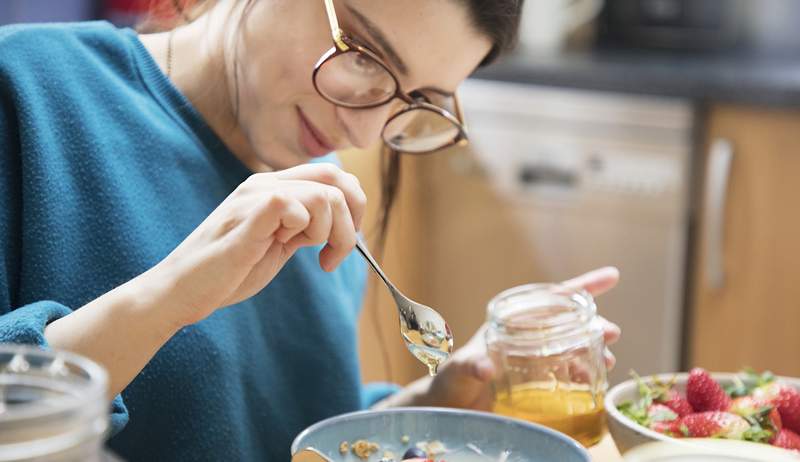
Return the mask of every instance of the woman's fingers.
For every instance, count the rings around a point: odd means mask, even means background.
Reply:
[[[297,235],[303,232],[308,226],[311,220],[311,215],[306,207],[299,201],[293,198],[285,198],[285,202],[280,211],[279,229],[275,233],[275,239],[283,244],[287,243]]]
[[[311,181],[338,188],[343,192],[355,229],[359,231],[366,208],[367,198],[356,176],[346,172],[333,164],[323,163],[302,165],[275,173],[280,179]]]
[[[225,235],[229,230],[236,228],[236,221],[242,221],[244,225],[243,230],[248,239],[266,243],[264,250],[275,240],[284,244],[307,228],[311,219],[311,215],[303,204],[295,198],[286,193],[269,191],[260,195],[256,200],[251,200],[247,207],[242,207],[243,218],[229,219],[230,224],[225,223],[220,228],[225,231],[217,233],[221,236]]]
[[[600,323],[601,321],[604,337],[604,342],[608,345],[616,343],[619,339],[621,335],[621,329],[616,324],[612,323],[604,318],[600,316]]]
[[[491,358],[485,355],[479,355],[471,360],[471,370],[473,377],[482,382],[488,382],[493,379],[496,373],[496,370]]]
[[[353,219],[344,195],[341,190],[334,187],[328,187],[328,193],[329,197],[332,221],[332,226],[327,240],[327,244],[320,253],[320,264],[323,269],[327,271],[331,271],[336,268],[353,249],[357,240]]]
[[[604,351],[604,359],[606,366],[607,370],[609,370],[613,369],[616,363],[616,359],[612,352],[607,348],[605,348]]]
[[[585,290],[594,296],[598,296],[608,291],[617,285],[619,278],[619,270],[614,267],[606,267],[594,270],[572,279],[562,282],[563,285],[573,289],[581,289]]]
[[[350,211],[346,201],[345,194],[338,188],[310,181],[288,181],[289,193],[299,201],[306,209],[310,218],[305,228],[300,233],[296,233],[288,243],[289,247],[293,249],[306,246],[326,244],[320,254],[320,266],[327,271],[331,271],[336,268],[347,255],[352,251],[356,241],[356,232]]]

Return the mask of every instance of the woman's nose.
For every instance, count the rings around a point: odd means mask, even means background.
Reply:
[[[397,101],[393,101],[389,103],[372,109],[354,109],[337,107],[337,116],[351,143],[355,147],[361,149],[367,148],[375,144],[376,141],[380,139],[384,127],[389,118],[399,110],[399,105]]]

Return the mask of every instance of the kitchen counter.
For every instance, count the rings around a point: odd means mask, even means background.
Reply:
[[[519,52],[506,57],[494,65],[478,71],[474,77],[498,80],[561,87],[686,98],[703,102],[707,101],[790,107],[800,105],[800,58],[763,57],[736,55],[691,54],[662,51],[599,49],[598,50],[536,56]]]
[[[605,436],[598,444],[589,448],[588,451],[593,462],[621,462],[622,458],[618,451],[614,442],[609,433]]]

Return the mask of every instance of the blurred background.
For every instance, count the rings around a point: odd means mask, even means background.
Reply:
[[[623,327],[623,338],[614,349],[619,363],[610,380],[616,384],[633,368],[642,374],[701,366],[711,370],[737,370],[743,366],[800,376],[800,285],[798,278],[800,219],[794,208],[800,195],[800,0],[527,0],[518,50],[491,68],[479,70],[460,91],[472,139],[472,145],[423,158],[404,158],[401,192],[391,224],[384,259],[386,271],[410,297],[441,310],[452,326],[458,344],[463,344],[484,321],[486,302],[503,289],[530,282],[558,281],[607,264],[619,267],[623,277],[618,289],[597,299],[600,312]],[[425,372],[404,348],[389,297],[381,287],[372,286],[363,312],[361,344],[365,380],[385,379],[405,383]],[[148,10],[149,0],[0,0],[0,23],[108,19],[122,26],[132,25]],[[371,199],[370,223],[375,223],[380,196],[378,150],[341,153],[345,166],[360,177]]]

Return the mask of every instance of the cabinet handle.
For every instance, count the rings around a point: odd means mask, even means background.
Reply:
[[[721,289],[724,284],[724,240],[725,212],[727,197],[727,192],[733,156],[733,145],[727,139],[715,139],[710,148],[707,171],[705,194],[705,205],[704,236],[706,255],[705,261],[706,265],[705,272],[708,287],[715,290]]]

